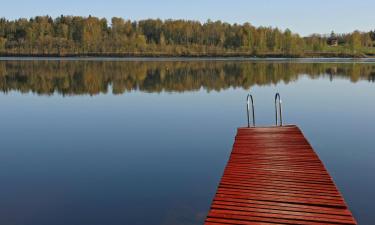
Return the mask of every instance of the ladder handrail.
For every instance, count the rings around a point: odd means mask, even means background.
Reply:
[[[281,106],[282,101],[279,93],[276,93],[275,98],[275,112],[276,122],[276,126],[278,126],[278,119],[277,104],[277,99],[278,101],[279,109],[279,113],[280,121],[279,126],[282,126],[282,104]]]
[[[250,112],[250,101],[251,99],[252,115],[252,124],[254,128],[255,126],[255,120],[254,103],[253,96],[250,94],[248,94],[247,97],[247,117],[248,127],[250,127],[250,115],[249,110]]]

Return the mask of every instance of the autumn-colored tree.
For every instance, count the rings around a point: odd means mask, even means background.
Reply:
[[[359,31],[355,31],[350,35],[350,39],[349,43],[350,47],[353,52],[357,51],[361,46],[361,35]]]

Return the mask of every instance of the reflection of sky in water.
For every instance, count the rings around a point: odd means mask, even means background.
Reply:
[[[134,91],[120,95],[104,94],[93,96],[39,96],[35,94],[21,94],[14,91],[0,94],[0,181],[0,224],[133,224],[200,224],[204,219],[230,151],[236,128],[246,124],[245,98],[248,91],[241,88],[231,88],[218,92],[214,91],[208,92],[203,88],[199,91],[191,91],[180,93],[149,93]],[[282,82],[276,85],[254,86],[250,89],[255,98],[257,124],[274,124],[273,97],[276,91],[280,92],[283,100],[284,122],[298,124],[322,159],[361,225],[375,223],[373,200],[375,186],[373,141],[375,108],[374,104],[375,94],[374,84],[367,81],[352,83],[347,79],[333,77],[332,83],[327,75],[313,80],[306,76],[300,76],[297,81],[286,84]]]

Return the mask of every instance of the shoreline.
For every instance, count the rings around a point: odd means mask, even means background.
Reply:
[[[196,57],[188,56],[168,56],[170,57],[162,56],[156,57],[136,56],[138,57],[130,56],[123,57],[115,56],[18,56],[0,56],[0,61],[11,61],[15,60],[26,61],[40,60],[53,61],[234,61],[273,62],[271,61],[280,62],[309,63],[309,62],[316,63],[325,63],[329,62],[334,63],[341,63],[364,62],[375,63],[375,57],[368,57],[364,58],[354,57],[255,57],[233,56],[229,57],[217,56]]]
[[[351,53],[329,52],[306,52],[299,54],[266,53],[258,54],[248,54],[243,52],[239,52],[218,53],[197,53],[175,54],[162,53],[158,52],[152,53],[153,52],[135,53],[72,53],[62,54],[56,53],[36,54],[14,53],[5,53],[0,53],[0,58],[9,57],[25,57],[44,58],[48,58],[52,57],[57,58],[82,58],[95,57],[118,58],[247,58],[253,59],[272,58],[280,59],[286,58],[290,59],[297,58],[375,58],[375,55],[371,55],[362,53]]]

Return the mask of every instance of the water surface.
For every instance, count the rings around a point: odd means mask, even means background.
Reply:
[[[250,91],[255,98],[257,125],[269,125],[274,123],[273,99],[275,92],[280,92],[283,100],[284,123],[298,124],[322,159],[360,224],[375,224],[375,208],[373,204],[375,185],[375,155],[374,151],[375,113],[375,62],[365,60],[237,60],[121,60],[117,59],[61,60],[23,60],[7,59],[0,62],[0,224],[19,225],[65,225],[69,224],[90,225],[144,224],[151,225],[179,225],[202,224],[231,150],[236,128],[246,124],[245,97]]]

